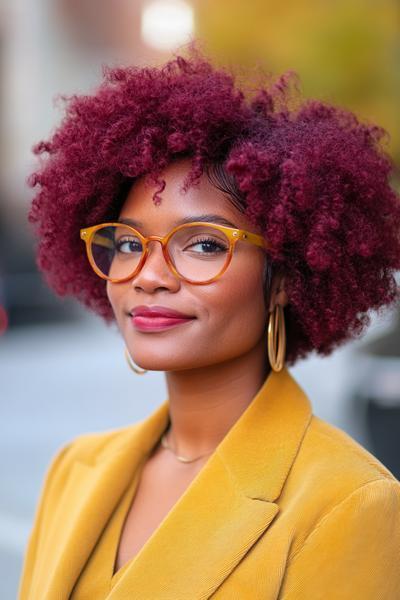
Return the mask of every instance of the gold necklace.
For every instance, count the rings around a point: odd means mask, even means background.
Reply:
[[[164,433],[161,438],[161,443],[163,447],[171,451],[177,459],[181,462],[186,463],[190,463],[200,459],[201,458],[213,452],[215,449],[212,450],[193,459],[189,459],[178,455],[174,452],[173,448],[169,445],[166,439],[166,433]]]

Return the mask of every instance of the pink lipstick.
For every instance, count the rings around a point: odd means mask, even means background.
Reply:
[[[132,322],[136,329],[143,331],[158,331],[168,329],[174,326],[192,321],[195,317],[175,310],[168,307],[154,305],[150,306],[141,305],[134,308],[129,312],[132,319]]]

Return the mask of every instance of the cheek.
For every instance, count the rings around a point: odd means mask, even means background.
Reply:
[[[204,301],[204,305],[208,307],[209,317],[209,322],[213,338],[218,338],[218,344],[232,344],[236,346],[241,345],[246,349],[252,346],[263,334],[267,316],[267,309],[265,304],[263,286],[263,265],[258,265],[250,271],[242,272],[238,269],[232,271],[220,280],[218,287],[214,288],[214,293],[209,295]]]
[[[122,307],[121,309],[122,304],[121,299],[123,292],[124,285],[122,284],[117,285],[107,281],[106,284],[106,288],[107,296],[113,310],[117,323],[121,323],[121,315]]]
[[[106,291],[108,299],[113,309],[114,313],[115,313],[115,308],[114,291],[112,285],[108,280],[106,283]]]

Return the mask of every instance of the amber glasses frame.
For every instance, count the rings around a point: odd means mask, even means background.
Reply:
[[[92,268],[98,276],[113,283],[120,283],[128,281],[137,275],[141,270],[145,262],[148,255],[148,243],[153,240],[161,243],[164,258],[169,268],[175,276],[182,280],[195,285],[202,285],[211,283],[219,279],[227,269],[232,259],[234,250],[238,241],[244,241],[255,245],[267,251],[270,247],[264,236],[241,229],[231,227],[209,222],[198,221],[194,221],[176,226],[169,233],[164,236],[150,235],[152,236],[145,236],[132,226],[121,222],[107,222],[80,229],[80,238],[85,242],[87,257]],[[183,228],[206,225],[224,233],[227,237],[229,241],[229,250],[227,254],[227,258],[224,266],[218,274],[212,278],[205,281],[194,281],[183,276],[176,269],[169,255],[167,245],[170,239],[175,232]],[[141,241],[143,248],[143,254],[136,268],[129,276],[122,278],[112,278],[105,275],[98,269],[94,260],[91,250],[91,242],[95,233],[100,229],[109,226],[123,226],[134,233]],[[109,240],[104,237],[104,245],[108,246]]]

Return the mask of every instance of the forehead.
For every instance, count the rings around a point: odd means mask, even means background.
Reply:
[[[194,220],[202,215],[215,215],[220,218],[220,224],[229,224],[241,228],[251,228],[248,218],[235,207],[230,200],[228,195],[215,187],[209,180],[206,174],[202,175],[198,183],[190,186],[185,193],[181,189],[192,164],[189,159],[181,159],[170,164],[160,175],[160,179],[164,179],[166,185],[163,191],[159,194],[162,203],[155,205],[153,201],[153,195],[157,188],[155,184],[147,182],[144,176],[134,182],[129,192],[119,215],[120,219],[126,218],[136,221],[141,228],[143,233],[149,232],[155,234],[157,229],[162,234],[180,222]],[[218,223],[218,218],[212,220]]]

